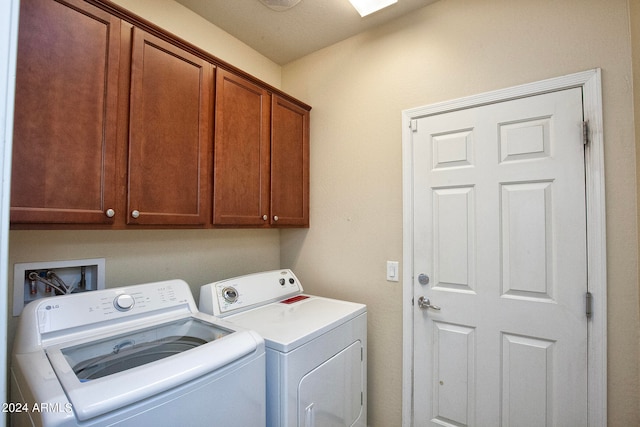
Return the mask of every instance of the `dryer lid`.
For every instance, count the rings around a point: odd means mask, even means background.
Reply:
[[[349,321],[366,312],[366,305],[362,304],[339,300],[302,294],[279,302],[273,303],[225,318],[236,325],[255,331],[265,339],[266,346],[281,352],[288,352]]]

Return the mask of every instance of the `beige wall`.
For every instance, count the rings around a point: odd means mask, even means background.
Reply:
[[[311,229],[281,232],[282,265],[294,268],[309,292],[364,302],[369,306],[369,419],[371,427],[399,426],[401,421],[402,287],[385,280],[385,260],[402,260],[401,110],[497,89],[601,67],[603,79],[608,255],[609,425],[614,426],[640,425],[639,400],[639,343],[636,190],[636,171],[632,99],[632,77],[628,6],[627,0],[577,0],[573,1],[509,0],[442,0],[394,23],[354,37],[283,67],[283,89],[313,105],[311,127]]]
[[[13,267],[15,263],[96,258],[105,258],[106,287],[115,287],[177,278],[185,280],[190,285],[197,303],[201,285],[233,276],[272,269],[280,268],[279,234],[277,230],[148,230],[88,231],[11,231],[9,249],[9,302],[13,301]],[[9,317],[9,343],[13,340],[16,318]],[[10,316],[13,309],[9,308]]]
[[[277,88],[281,86],[281,67],[252,49],[242,42],[210,23],[173,0],[110,0],[115,3],[202,49]]]
[[[10,234],[10,263],[105,256],[109,287],[179,276],[195,288],[209,280],[281,266],[294,268],[310,293],[364,302],[369,305],[369,424],[373,427],[395,427],[401,424],[402,285],[385,281],[385,260],[402,260],[401,110],[598,67],[603,68],[609,288],[609,425],[614,426],[640,425],[638,283],[637,199],[628,5],[626,0],[443,0],[386,26],[355,37],[281,68],[170,0],[116,0],[138,14],[313,106],[311,122],[311,229],[276,231],[265,230],[111,231],[58,232],[14,231]]]
[[[632,0],[630,4],[632,52],[633,62],[634,111],[635,125],[636,151],[636,168],[640,161],[640,2]],[[637,202],[640,198],[640,170],[636,170],[638,181],[637,188],[638,194]],[[640,393],[636,396],[637,400],[636,405],[640,408]],[[640,211],[638,214],[638,220],[640,223]],[[640,329],[635,333],[640,336]],[[638,309],[640,312],[640,299]],[[637,243],[640,245],[640,238]],[[640,365],[640,359],[638,364]]]
[[[106,258],[106,281],[108,287],[113,287],[173,278],[183,278],[191,284],[197,298],[199,285],[246,272],[262,270],[266,268],[278,268],[280,264],[278,231],[272,230],[146,230],[88,231],[11,231],[10,260],[11,267],[16,262],[23,262],[93,258]]]

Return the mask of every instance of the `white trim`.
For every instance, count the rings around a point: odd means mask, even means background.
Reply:
[[[402,114],[402,136],[403,214],[403,281],[403,338],[402,371],[402,427],[409,427],[414,425],[413,418],[413,298],[413,214],[413,170],[412,139],[413,127],[411,122],[415,117],[405,110]]]
[[[8,381],[7,374],[7,314],[9,305],[7,289],[8,289],[8,259],[10,187],[13,124],[16,66],[19,5],[19,0],[0,1],[0,124],[0,269],[0,287],[4,290],[0,295],[0,400],[8,403],[7,388]],[[6,419],[3,415],[0,419],[0,427],[5,426]]]
[[[412,136],[411,121],[422,117],[561,90],[577,87],[582,87],[584,119],[589,121],[590,142],[585,151],[588,264],[588,288],[593,297],[593,314],[588,323],[588,427],[603,427],[607,425],[607,305],[605,188],[604,183],[604,150],[601,89],[601,69],[596,69],[583,72],[421,107],[402,111],[403,208],[403,350],[402,397],[402,426],[407,427],[414,425],[412,404],[413,400],[413,253],[413,181]]]

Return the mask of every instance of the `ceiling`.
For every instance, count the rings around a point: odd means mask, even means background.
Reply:
[[[392,6],[362,18],[347,0],[303,0],[291,9],[284,11],[274,11],[257,0],[175,0],[181,4],[248,45],[276,63],[282,65],[359,33],[397,18],[438,0],[400,0]]]

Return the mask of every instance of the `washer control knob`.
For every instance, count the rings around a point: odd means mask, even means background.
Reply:
[[[279,281],[280,285],[283,286],[285,285],[286,281],[284,278],[280,278]]]
[[[122,311],[127,311],[133,308],[135,302],[134,298],[130,295],[126,294],[122,294],[117,296],[114,300],[114,305],[117,310]]]

